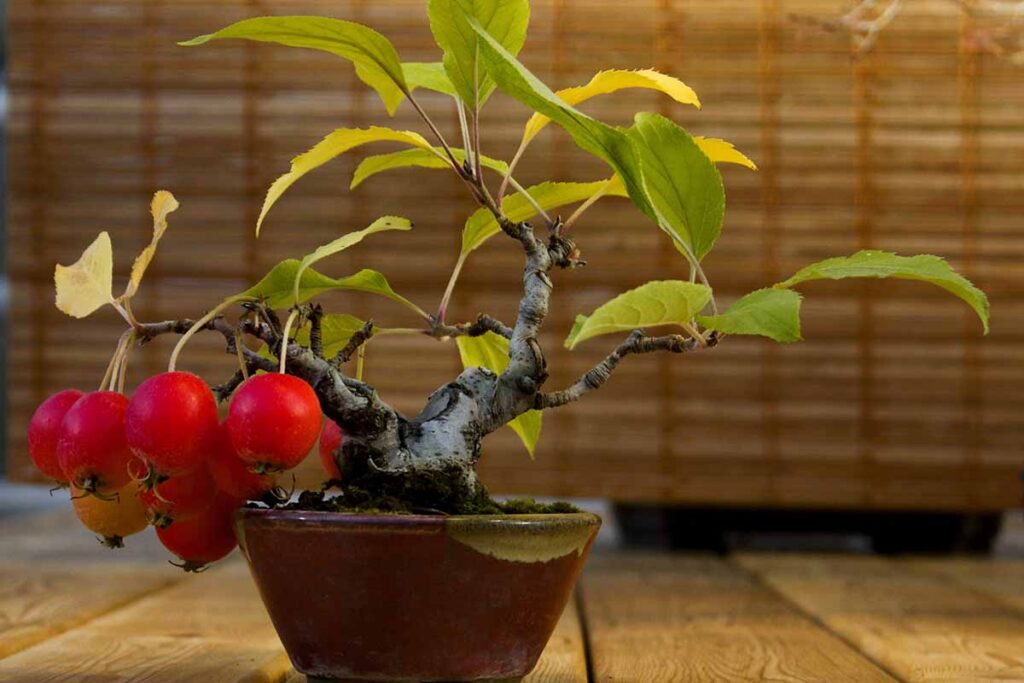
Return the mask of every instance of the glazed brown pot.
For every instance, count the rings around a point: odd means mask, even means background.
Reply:
[[[520,678],[532,671],[569,598],[600,525],[600,517],[586,513],[539,515],[462,516],[370,515],[245,508],[236,517],[236,533],[270,617],[296,669],[311,676],[331,680],[470,681]]]

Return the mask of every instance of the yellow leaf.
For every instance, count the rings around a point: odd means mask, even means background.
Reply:
[[[685,104],[691,104],[700,109],[700,102],[695,92],[683,82],[675,78],[650,69],[640,70],[610,70],[598,72],[586,85],[563,89],[555,92],[566,104],[575,105],[598,95],[609,94],[625,88],[639,88],[657,90],[669,96],[676,101]],[[523,136],[523,144],[526,144],[550,122],[549,118],[536,112],[527,122]]]
[[[263,220],[272,206],[294,182],[309,172],[319,167],[338,156],[356,147],[373,142],[399,142],[430,151],[440,155],[421,135],[410,131],[398,131],[383,127],[372,126],[366,129],[339,129],[332,132],[308,151],[294,158],[291,163],[291,170],[274,181],[267,193],[256,227],[258,237]]]
[[[112,303],[112,282],[113,260],[111,240],[106,231],[100,233],[94,241],[83,253],[77,262],[70,266],[56,265],[54,277],[56,289],[56,306],[60,311],[77,318],[84,318],[105,304]]]
[[[173,194],[163,189],[154,194],[151,204],[151,214],[153,218],[153,236],[150,243],[138,256],[133,265],[128,285],[122,298],[130,298],[136,294],[143,276],[154,256],[159,241],[167,228],[167,215],[177,209],[179,205]]]
[[[732,163],[744,166],[752,170],[757,170],[756,164],[742,153],[735,148],[732,144],[724,140],[715,138],[693,137],[694,141],[697,145],[711,161],[718,163]]]

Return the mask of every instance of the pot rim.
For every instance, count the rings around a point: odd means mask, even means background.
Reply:
[[[242,507],[236,511],[236,517],[239,521],[248,520],[257,520],[269,522],[288,522],[345,527],[350,526],[368,526],[403,528],[416,527],[442,527],[449,523],[476,524],[490,527],[525,526],[540,528],[552,526],[562,527],[566,525],[579,526],[599,526],[602,522],[601,516],[585,511],[566,513],[496,514],[470,515],[438,515],[394,513],[373,513]]]

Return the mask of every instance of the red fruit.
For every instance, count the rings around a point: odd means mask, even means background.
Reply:
[[[185,521],[179,521],[169,526],[155,530],[163,546],[183,561],[182,568],[188,571],[197,571],[229,554],[237,544],[233,527],[234,512],[242,505],[241,501],[219,491],[211,505],[204,513]]]
[[[211,454],[207,463],[208,468],[219,490],[233,497],[244,500],[252,500],[259,499],[263,493],[273,488],[276,484],[276,476],[269,473],[260,474],[250,471],[250,464],[241,460],[234,450],[229,439],[225,422],[218,431],[217,445]]]
[[[166,476],[172,476],[192,470],[203,463],[218,421],[216,401],[208,385],[196,375],[185,372],[168,372],[149,378],[138,387],[133,395],[128,409],[126,429],[127,439],[132,451],[151,465],[156,472]]]
[[[343,433],[339,426],[332,420],[326,419],[321,432],[319,443],[319,455],[324,469],[330,479],[341,479],[341,472],[334,456],[335,451],[340,447],[342,441]]]
[[[165,527],[171,524],[191,519],[204,512],[210,507],[217,492],[217,487],[211,475],[206,468],[201,466],[190,472],[172,477],[158,483],[151,488],[140,492],[139,496],[146,509],[150,523],[158,527]]]
[[[46,476],[61,483],[68,483],[58,460],[57,451],[61,423],[65,415],[74,403],[83,396],[83,392],[75,389],[68,389],[53,394],[40,404],[29,423],[28,430],[28,445],[31,458],[38,470]]]
[[[128,463],[133,457],[125,438],[125,416],[129,400],[120,393],[108,391],[98,391],[84,395],[68,410],[63,419],[57,448],[58,460],[66,478],[72,485],[89,493],[112,494],[130,482]]]
[[[239,457],[259,469],[282,470],[293,468],[307,456],[317,441],[320,432],[322,415],[316,394],[305,381],[286,374],[274,373],[254,376],[242,384],[233,397],[226,422],[230,440]]]

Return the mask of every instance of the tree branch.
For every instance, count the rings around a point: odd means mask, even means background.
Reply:
[[[559,407],[578,400],[588,392],[601,388],[607,381],[622,359],[628,355],[641,354],[659,351],[665,351],[673,353],[686,353],[705,347],[697,339],[680,335],[669,335],[658,337],[649,337],[644,335],[643,331],[638,329],[634,331],[604,359],[582,376],[571,387],[560,391],[536,395],[533,407],[537,409],[543,409]],[[712,332],[706,342],[706,347],[716,346],[719,338]]]
[[[507,339],[511,339],[513,330],[502,322],[486,314],[481,314],[471,323],[463,323],[451,325],[443,323],[433,317],[431,321],[431,327],[425,332],[435,338],[451,338],[463,336],[474,337],[482,336],[488,332],[492,332]]]
[[[329,361],[331,366],[337,369],[343,364],[348,361],[355,352],[374,335],[374,324],[372,320],[369,320],[351,337],[344,348],[340,351]]]

